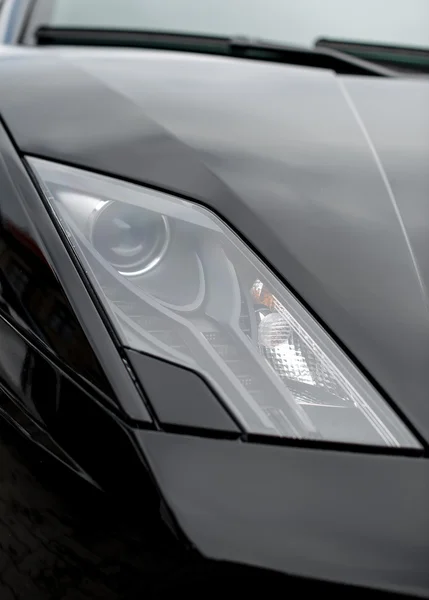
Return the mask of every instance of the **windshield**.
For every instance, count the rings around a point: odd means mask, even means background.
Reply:
[[[153,30],[221,36],[232,36],[241,35],[308,47],[313,46],[319,38],[333,38],[388,45],[429,48],[429,0],[178,0],[44,0],[49,6],[46,25],[54,26],[135,29]]]

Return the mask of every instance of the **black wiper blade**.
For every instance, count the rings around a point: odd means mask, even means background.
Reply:
[[[262,40],[250,40],[246,38],[236,38],[229,41],[231,48],[239,55],[243,53],[248,57],[260,58],[264,55],[264,59],[291,64],[332,70],[340,74],[359,75],[385,77],[398,77],[397,72],[387,68],[353,56],[344,52],[329,48],[318,48],[310,49],[274,43]]]
[[[43,26],[36,33],[36,41],[38,46],[50,46],[54,45],[75,46],[120,47],[171,50],[186,52],[216,54],[309,67],[328,69],[340,74],[386,77],[396,77],[397,73],[389,69],[335,50],[322,48],[310,49],[284,45],[261,40],[256,40],[238,36],[234,38],[166,32],[138,30],[104,29],[49,27]]]
[[[429,48],[398,46],[373,43],[367,43],[349,40],[341,40],[326,38],[321,38],[316,42],[315,47],[319,49],[330,49],[362,59],[380,64],[388,68],[392,68],[398,71],[409,73],[414,73],[429,74]]]
[[[195,52],[211,52],[227,54],[226,38],[211,36],[143,30],[78,28],[41,26],[37,31],[35,36],[37,45],[42,46],[62,45],[69,46],[123,47],[134,48],[177,50]]]

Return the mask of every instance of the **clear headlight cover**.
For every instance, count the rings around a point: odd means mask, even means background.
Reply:
[[[254,434],[394,447],[419,448],[420,444],[396,414],[306,310],[250,249],[216,216],[205,208],[169,195],[95,174],[32,158],[28,161],[39,180],[47,200],[104,305],[124,345],[196,370],[208,380],[249,434]]]

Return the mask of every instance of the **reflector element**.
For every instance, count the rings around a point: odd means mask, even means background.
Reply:
[[[420,449],[420,444],[392,409],[298,301],[247,246],[216,216],[207,209],[171,196],[98,175],[31,158],[29,162],[39,180],[54,217],[62,226],[72,250],[86,271],[124,345],[193,369],[205,377],[216,390],[249,434]]]

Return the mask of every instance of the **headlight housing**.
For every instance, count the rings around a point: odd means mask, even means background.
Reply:
[[[169,195],[99,175],[29,157],[29,163],[39,181],[50,206],[93,285],[124,345],[193,369],[203,375],[217,391],[247,433],[292,438],[420,449],[420,444],[391,408],[309,313],[237,235],[209,210]]]

